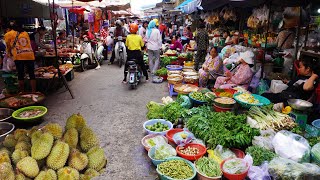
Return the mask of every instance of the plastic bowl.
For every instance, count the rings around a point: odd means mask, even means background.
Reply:
[[[233,99],[228,97],[220,97],[216,98],[213,102],[213,104],[217,106],[217,107],[224,108],[231,108],[232,109],[236,103],[237,102]],[[215,101],[218,99],[226,99],[231,100],[234,102],[232,104],[228,104],[222,103]]]
[[[216,113],[217,112],[225,112],[232,111],[233,108],[226,108],[220,107],[214,104],[213,103],[213,107]]]
[[[147,131],[148,134],[159,134],[164,136],[164,134],[165,136],[167,132],[173,128],[173,124],[169,121],[167,121],[164,119],[152,119],[147,121],[143,124],[143,128]],[[147,125],[152,125],[158,122],[159,122],[163,124],[168,125],[169,129],[169,130],[164,131],[160,132],[151,131],[146,128]]]
[[[167,65],[166,67],[169,71],[172,70],[181,70],[184,68],[182,66],[178,65]]]
[[[152,161],[152,163],[156,166],[161,163],[167,160],[168,158],[167,158],[163,160],[158,160],[154,159],[155,149],[155,147],[152,147],[148,152],[148,156]],[[174,157],[176,156],[171,156]],[[172,157],[168,157],[170,158]]]
[[[164,161],[177,160],[182,160],[186,162],[192,169],[193,170],[193,174],[190,178],[186,179],[183,180],[193,180],[195,178],[196,174],[196,170],[192,162],[189,161],[185,159],[178,157],[172,157],[167,159]],[[175,179],[174,179],[163,174],[159,171],[158,166],[157,166],[156,170],[159,175],[161,180],[177,180]]]
[[[231,89],[214,89],[213,87],[212,91],[219,97],[224,97],[226,96],[222,96],[219,94],[226,92],[224,93],[228,93],[232,96],[231,97],[237,92],[237,90]]]
[[[313,126],[319,129],[320,129],[320,119],[316,119],[318,120],[314,120],[312,123]]]
[[[222,173],[221,176],[213,177],[209,177],[199,172],[197,168],[195,163],[194,162],[195,169],[196,167],[197,175],[197,180],[220,180],[222,177]]]
[[[239,100],[237,96],[241,94],[242,93],[237,93],[235,94],[234,94],[233,98],[234,96],[234,98],[237,102],[238,103],[243,107],[245,108],[249,108],[253,106],[262,106],[269,105],[271,103],[270,100],[262,96],[256,94],[252,94],[253,97],[259,101],[259,104],[253,104],[249,103]]]
[[[17,110],[13,112],[12,117],[16,119],[17,120],[23,121],[26,122],[33,122],[37,121],[47,113],[47,108],[43,106],[27,106],[29,107],[25,107]],[[33,110],[35,109],[39,109],[44,112],[42,112],[42,113],[38,115],[33,117],[25,118],[18,117],[19,114],[25,111],[29,110]]]
[[[199,153],[196,155],[188,155],[181,153],[179,149],[180,147],[181,146],[177,146],[176,149],[178,155],[183,158],[189,160],[194,161],[200,158],[206,154],[206,150],[207,150],[205,146],[201,144],[194,143],[190,143],[186,145],[185,144],[184,148],[190,147],[194,147],[199,149]]]
[[[158,134],[148,134],[150,135],[146,135],[141,141],[142,144],[147,151],[149,151],[151,147],[147,144],[147,140],[151,138],[153,138],[157,136],[159,136],[163,137],[163,138],[168,144],[168,140],[165,136]]]
[[[223,172],[223,176],[228,179],[231,180],[242,180],[246,178],[249,170],[248,164],[246,162],[247,167],[246,171],[242,172],[244,173],[238,174],[230,174],[224,171],[223,168],[224,163],[229,160],[233,159],[235,158],[229,158],[227,159],[222,161],[220,165],[221,171]]]
[[[236,157],[239,158],[243,159],[245,157],[245,153],[242,151],[238,149],[234,148],[230,148],[230,149],[234,154],[235,152]]]
[[[2,142],[8,134],[10,134],[15,128],[14,124],[6,122],[0,122],[0,142]]]
[[[12,112],[13,114],[14,110],[7,108],[0,108],[0,122],[8,120],[12,117]]]
[[[170,130],[166,133],[166,138],[170,141],[168,142],[174,143],[173,137],[176,133],[181,132],[184,130],[179,128],[175,128]]]
[[[207,104],[209,102],[204,101],[200,101],[193,98],[192,97],[191,95],[194,93],[192,91],[189,95],[189,97],[194,104],[201,105]]]

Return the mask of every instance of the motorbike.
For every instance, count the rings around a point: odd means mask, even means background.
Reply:
[[[115,57],[118,61],[119,67],[121,68],[122,66],[126,61],[127,56],[126,51],[125,43],[123,42],[123,38],[122,36],[118,36],[117,39],[118,41],[116,42],[115,49]]]
[[[136,89],[142,77],[142,71],[139,65],[137,64],[135,59],[131,59],[130,61],[127,61],[128,69],[128,73],[129,79],[128,83],[131,89]]]

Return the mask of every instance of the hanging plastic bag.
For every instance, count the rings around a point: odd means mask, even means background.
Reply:
[[[164,145],[157,145],[155,146],[155,150],[154,159],[159,160],[163,160],[170,157],[175,156],[177,155],[176,151],[171,145],[167,144],[162,144]]]
[[[269,90],[273,93],[281,93],[282,91],[287,89],[288,87],[288,85],[284,84],[283,81],[279,80],[272,80],[271,82],[271,86]]]
[[[295,134],[289,131],[283,130],[278,132],[275,136],[272,141],[272,146],[273,144],[276,154],[277,154],[284,158],[287,158],[293,160],[297,162],[310,162],[310,152],[311,148],[307,140],[303,137],[297,134]]]
[[[262,79],[261,79],[257,88],[257,93],[260,95],[266,92],[269,88],[269,87],[266,81]]]
[[[185,128],[184,127],[184,131],[176,133],[173,137],[173,139],[176,145],[177,144],[179,146],[184,146],[189,143],[195,138],[194,135]]]

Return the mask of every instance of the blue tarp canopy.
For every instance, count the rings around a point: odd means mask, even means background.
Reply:
[[[202,1],[200,0],[186,0],[174,9],[179,10],[180,10],[185,13],[191,13],[195,11],[199,8],[201,8],[201,6],[200,6]]]
[[[174,9],[180,9],[184,6],[193,1],[195,0],[186,0],[183,2]]]

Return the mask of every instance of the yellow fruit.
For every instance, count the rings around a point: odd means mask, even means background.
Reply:
[[[86,126],[86,122],[82,115],[78,114],[74,114],[70,116],[67,120],[65,128],[67,130],[71,128],[75,128],[79,133],[82,129],[82,128]]]
[[[31,146],[31,144],[29,142],[21,141],[17,143],[15,147],[15,150],[19,149],[20,150],[25,150],[29,152],[30,152]]]
[[[78,143],[79,138],[79,134],[77,130],[75,128],[72,128],[68,129],[65,133],[63,137],[63,141],[67,143],[68,144],[70,148],[76,148]]]
[[[183,139],[187,138],[187,134],[183,133],[182,132],[181,136]]]
[[[4,149],[0,151],[0,163],[2,163],[7,162],[11,164],[10,156],[8,151]]]
[[[27,177],[23,174],[19,172],[17,172],[15,179],[16,180],[31,180],[31,179]]]
[[[39,174],[34,180],[57,180],[57,175],[55,171],[51,169],[49,169],[45,171],[41,171]]]
[[[41,136],[36,139],[32,145],[31,150],[31,155],[34,159],[39,160],[46,158],[49,154],[53,145],[54,139],[54,137],[49,133],[43,133]]]
[[[21,160],[17,163],[17,167],[19,171],[23,173],[25,175],[31,178],[33,178],[37,176],[39,172],[39,168],[36,160],[31,157],[27,156],[29,157],[26,157]]]
[[[4,163],[0,163],[0,179],[3,180],[15,180],[15,177],[14,172],[10,163],[6,162],[2,162]]]
[[[17,145],[17,142],[13,135],[10,134],[6,136],[3,142],[3,145],[8,148],[12,148],[15,147],[16,143]]]
[[[293,109],[289,106],[286,106],[286,107],[282,109],[282,113],[287,114],[289,114],[292,110]]]
[[[72,150],[69,157],[68,164],[71,167],[79,171],[83,170],[87,165],[88,163],[88,159],[87,155],[80,152],[76,149],[72,149]]]
[[[95,146],[98,146],[99,144],[99,140],[96,135],[93,131],[93,130],[88,127],[84,127],[81,132],[80,137],[80,145],[83,151],[86,152],[91,148]]]
[[[63,167],[65,165],[69,155],[69,145],[63,142],[58,140],[54,146],[53,147],[48,157],[47,158],[47,166],[52,169],[55,170],[56,170]]]
[[[48,133],[52,134],[55,139],[60,139],[62,137],[63,131],[62,127],[57,123],[50,123],[46,125],[45,125],[43,129],[46,132],[50,132]]]
[[[17,141],[21,136],[27,136],[29,131],[25,129],[16,129],[14,132],[14,136]]]
[[[91,148],[87,153],[88,159],[89,159],[88,166],[86,167],[91,168],[97,171],[101,170],[106,164],[106,160],[107,162],[104,152],[105,151],[101,148],[96,146],[96,147]]]
[[[59,169],[57,173],[58,177],[58,180],[79,180],[80,176],[79,177],[79,173],[76,169],[69,167],[65,167],[60,169]]]
[[[16,149],[12,154],[12,156],[11,154],[12,160],[15,165],[22,159],[28,156],[29,156],[29,152],[25,150]]]

